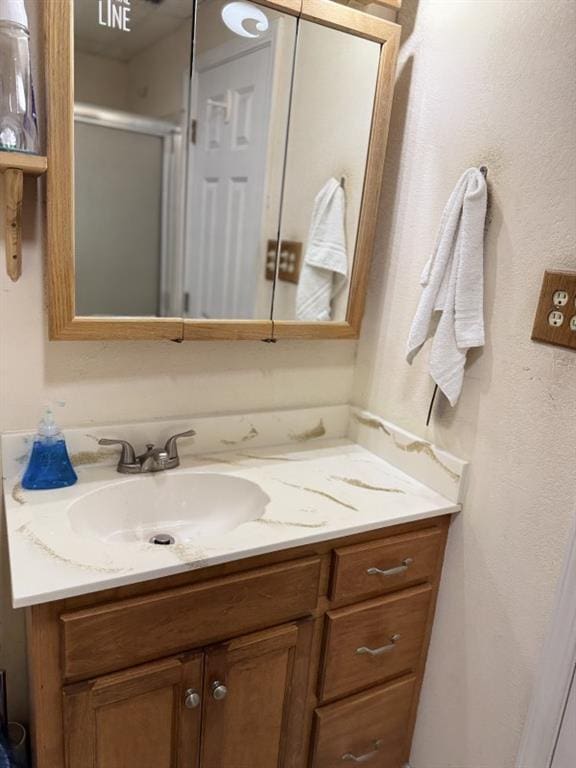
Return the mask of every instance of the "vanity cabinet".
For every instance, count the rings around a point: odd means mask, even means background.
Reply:
[[[173,768],[238,768],[242,766],[257,768],[279,765],[288,719],[293,702],[293,681],[300,629],[297,624],[290,624],[245,637],[207,649],[203,652],[175,657],[63,688],[63,709],[67,768]]]
[[[33,711],[33,742],[36,768],[334,768],[346,763],[368,763],[376,768],[401,768],[408,758],[436,600],[449,519],[445,516],[283,551],[27,608],[30,676]]]

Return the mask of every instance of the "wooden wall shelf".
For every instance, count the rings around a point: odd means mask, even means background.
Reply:
[[[21,214],[23,194],[23,176],[28,175],[37,177],[47,172],[47,157],[23,153],[0,151],[0,172],[4,186],[4,208],[6,269],[9,276],[13,281],[17,281],[21,275],[22,269],[21,224]]]

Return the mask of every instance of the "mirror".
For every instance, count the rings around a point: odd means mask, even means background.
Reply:
[[[170,294],[182,282],[177,272],[184,202],[184,176],[194,0],[130,0],[74,0],[74,78],[76,307],[80,315],[157,316],[179,314]]]
[[[213,339],[354,338],[359,331],[374,233],[400,32],[399,26],[328,0],[70,0],[46,4],[48,95],[48,238],[51,339],[120,338]]]
[[[269,254],[268,242],[276,239],[278,234],[289,107],[297,21],[293,16],[250,3],[225,0],[206,0],[198,5],[191,105],[194,135],[189,152],[187,221],[184,260],[184,317],[204,319],[270,319],[272,304],[275,253]]]
[[[299,27],[287,155],[278,275],[274,298],[274,320],[315,322],[345,321],[354,262],[381,49],[378,43],[308,21],[301,21]]]

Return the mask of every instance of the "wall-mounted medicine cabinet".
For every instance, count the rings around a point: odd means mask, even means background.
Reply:
[[[48,104],[47,236],[51,339],[220,339],[355,338],[360,330],[381,183],[400,29],[397,25],[327,0],[270,0],[249,3],[224,0],[65,0],[45,3]]]

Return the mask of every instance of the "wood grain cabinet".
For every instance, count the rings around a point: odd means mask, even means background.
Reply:
[[[316,714],[316,734],[313,757],[314,768],[341,768],[346,765],[369,763],[374,768],[400,768],[406,758],[405,737],[409,724],[412,703],[417,682],[413,675],[387,686],[371,690],[318,710]]]
[[[64,689],[63,702],[67,768],[113,768],[130,768],[135,765],[144,768],[171,768],[197,765],[200,742],[200,708],[186,708],[186,700],[191,700],[192,692],[202,690],[202,656],[195,655],[188,659],[171,659],[125,671]]]
[[[173,658],[64,688],[63,695],[66,762],[67,768],[209,768],[266,768],[279,765],[291,705],[299,627],[292,624],[219,645],[188,657]]]
[[[365,688],[404,673],[413,672],[417,666],[424,640],[432,591],[428,584],[356,605],[327,613],[326,652],[324,658],[324,673],[321,699],[325,700],[337,698],[360,689]]]
[[[375,768],[400,768],[407,761],[431,629],[449,520],[447,516],[231,563],[28,608],[27,618],[33,721],[34,765],[38,768],[334,768],[348,764],[367,763]]]
[[[260,634],[217,647],[206,653],[201,761],[201,768],[269,768],[282,764],[286,746],[285,739],[291,714],[301,719],[302,715],[295,697],[295,665],[300,627],[292,625],[266,631]]]

